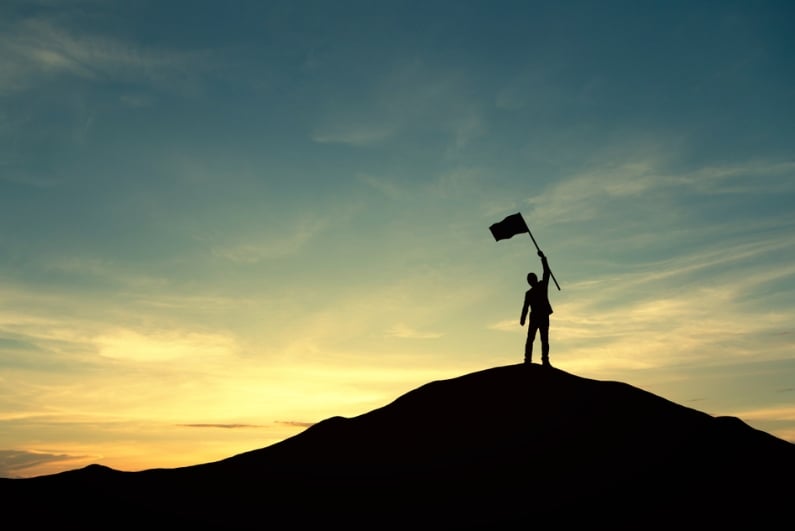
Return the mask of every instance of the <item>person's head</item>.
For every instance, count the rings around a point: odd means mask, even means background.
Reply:
[[[527,276],[527,281],[531,286],[535,287],[538,282],[538,279],[535,273],[530,272]]]

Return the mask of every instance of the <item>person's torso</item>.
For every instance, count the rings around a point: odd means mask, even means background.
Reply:
[[[531,314],[534,313],[538,315],[543,314],[550,315],[553,311],[551,305],[548,299],[548,284],[541,280],[537,285],[526,292],[526,296]]]

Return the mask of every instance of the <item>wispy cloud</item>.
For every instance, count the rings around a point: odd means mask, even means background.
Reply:
[[[93,338],[100,355],[107,358],[140,362],[165,362],[183,359],[203,359],[228,356],[236,351],[235,339],[216,333],[206,333],[183,330],[166,330],[154,333],[144,333],[129,329],[117,329],[108,331],[101,335]]]
[[[29,299],[5,299],[11,308],[0,311],[0,335],[8,340],[3,346],[5,366],[30,367],[38,366],[42,371],[55,370],[68,371],[82,360],[86,359],[86,354],[93,350],[89,338],[86,333],[96,329],[80,319],[60,319],[56,311],[39,309],[38,305],[48,300],[57,307],[62,307],[58,302],[58,297],[52,296],[41,300]],[[13,305],[18,305],[21,309],[15,309]]]
[[[614,167],[597,168],[584,173],[574,175],[556,183],[539,195],[528,199],[527,203],[532,209],[535,218],[560,222],[583,221],[596,217],[604,207],[605,203],[618,199],[631,198],[645,192],[652,187],[661,186],[654,172],[655,165],[650,161],[629,161]]]
[[[252,428],[261,428],[262,425],[249,424],[231,423],[191,423],[187,424],[177,424],[182,427],[197,428],[214,428],[229,429]]]
[[[779,421],[795,422],[795,405],[785,405],[748,410],[737,411],[735,415],[743,419],[750,421],[772,421],[781,422]]]
[[[317,127],[311,134],[312,140],[319,143],[337,143],[360,147],[373,145],[381,142],[388,138],[395,133],[396,128],[395,124],[385,123],[378,123],[356,122],[350,123],[338,122]]]
[[[150,288],[148,289],[164,288],[167,279],[146,274],[125,263],[108,259],[70,254],[63,254],[48,257],[48,262],[42,266],[48,274],[55,273],[61,275],[66,275],[73,280],[78,281],[82,280],[94,284],[101,283],[112,286],[133,289]]]
[[[93,456],[52,453],[44,451],[12,450],[0,450],[0,477],[11,478],[37,476],[39,471],[43,473],[54,465],[67,465],[76,467],[80,464],[85,464],[86,461],[93,458]]]
[[[249,264],[271,259],[282,258],[298,253],[314,238],[327,229],[327,222],[319,218],[307,218],[281,227],[282,231],[278,231],[273,228],[263,235],[256,237],[250,237],[245,241],[240,241],[239,236],[232,237],[225,241],[218,243],[210,243],[212,255],[237,263]]]
[[[467,89],[477,83],[464,72],[415,58],[407,60],[403,57],[390,59],[372,78],[361,81],[359,86],[351,87],[346,95],[330,97],[326,104],[326,111],[321,113],[310,135],[313,141],[321,143],[341,143],[359,147],[378,145],[399,138],[411,138],[411,134],[423,134],[433,132],[434,136],[444,138],[442,149],[449,154],[465,148],[488,131],[484,108],[490,106],[471,95]]]
[[[707,193],[738,194],[750,193],[755,194],[772,194],[784,192],[793,192],[795,185],[791,177],[795,172],[795,162],[783,161],[752,160],[742,164],[714,166],[708,166],[678,175],[669,175],[669,180],[673,183],[695,188]],[[767,186],[761,188],[756,178],[764,178]]]
[[[575,174],[561,180],[550,186],[541,194],[527,199],[527,203],[533,210],[534,217],[554,223],[584,221],[605,215],[611,208],[616,209],[621,202],[633,201],[640,197],[654,197],[657,203],[643,203],[655,207],[660,215],[674,206],[674,197],[687,197],[687,193],[728,194],[736,195],[747,192],[772,194],[793,191],[793,181],[790,177],[795,173],[795,164],[787,161],[755,161],[727,166],[707,166],[681,172],[666,171],[664,156],[647,153],[640,157],[630,157],[621,162],[609,165],[599,165],[585,172]],[[653,191],[665,192],[669,195],[659,196],[650,195]],[[758,179],[763,179],[771,186],[760,186]],[[654,214],[647,210],[647,215]]]
[[[29,18],[10,23],[8,28],[0,36],[0,92],[26,89],[43,79],[66,74],[93,81],[122,80],[139,82],[144,79],[162,86],[182,84],[185,77],[200,64],[199,58],[208,59],[199,53],[147,48],[104,35],[73,31],[53,19],[41,18]]]
[[[437,332],[423,331],[418,330],[404,323],[397,323],[388,329],[386,333],[386,337],[390,337],[404,339],[435,339],[443,336],[443,334]]]
[[[446,202],[457,199],[489,196],[489,192],[493,186],[490,182],[490,170],[473,167],[463,166],[450,168],[433,175],[426,176],[422,178],[411,176],[411,178],[368,174],[357,175],[358,180],[390,200],[403,201],[408,205],[417,205],[426,202],[439,208]]]
[[[395,179],[390,179],[382,176],[378,176],[370,174],[362,174],[357,175],[357,179],[368,187],[377,191],[387,198],[395,200],[405,198],[407,194],[404,186]]]
[[[127,106],[134,108],[145,108],[151,106],[153,102],[152,96],[144,94],[136,93],[127,93],[121,95],[119,99],[121,103]]]
[[[315,424],[314,422],[296,421],[276,421],[277,424],[281,424],[296,427],[309,427]]]

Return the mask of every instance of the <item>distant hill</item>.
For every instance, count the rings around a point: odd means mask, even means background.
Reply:
[[[777,529],[791,519],[795,490],[795,446],[731,417],[713,417],[621,382],[590,380],[551,367],[513,365],[493,368],[420,386],[385,406],[352,418],[331,417],[282,442],[215,462],[179,468],[124,472],[97,465],[47,476],[0,481],[5,520],[60,529],[167,528],[178,529],[574,529]]]

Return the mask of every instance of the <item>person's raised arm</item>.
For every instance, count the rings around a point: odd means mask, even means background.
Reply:
[[[543,281],[548,282],[551,275],[551,271],[549,267],[547,259],[543,252],[539,250],[538,253],[541,259],[543,270]]]

